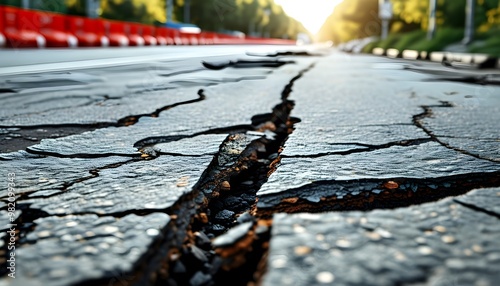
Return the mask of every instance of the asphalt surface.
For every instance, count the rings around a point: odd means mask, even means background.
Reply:
[[[13,58],[16,51],[1,51],[0,86],[0,160],[5,182],[15,182],[15,189],[3,188],[0,193],[2,263],[0,285],[215,285],[259,283],[272,285],[495,285],[500,279],[500,236],[498,203],[500,199],[499,75],[496,71],[448,68],[436,63],[394,60],[378,57],[346,54],[320,47],[231,47],[227,46],[124,49],[21,51],[23,57]],[[15,253],[15,280],[8,276],[11,272],[7,259]]]
[[[270,51],[275,51],[277,47],[269,46],[169,46],[167,47],[150,47],[102,48],[57,49],[26,49],[18,50],[4,49],[0,50],[0,75],[31,73],[46,71],[74,70],[74,69],[129,65],[132,63],[156,62],[160,61],[199,58],[204,58],[216,56],[235,56],[243,54],[249,51],[256,53],[267,53]],[[303,50],[294,46],[283,46],[278,50]]]

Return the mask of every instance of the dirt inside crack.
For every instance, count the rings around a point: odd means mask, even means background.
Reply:
[[[165,280],[159,280],[157,285],[226,285],[229,280],[232,285],[245,285],[257,281],[258,277],[254,277],[263,254],[267,251],[267,245],[270,238],[270,223],[266,220],[259,220],[255,217],[256,197],[257,192],[273,171],[288,135],[293,132],[293,125],[300,120],[289,115],[295,103],[287,99],[292,90],[293,84],[307,69],[291,80],[281,93],[282,103],[273,108],[272,113],[257,115],[252,118],[253,132],[230,134],[220,147],[220,151],[214,158],[195,188],[199,193],[197,200],[200,204],[188,230],[188,234],[183,247],[178,250],[180,255],[169,261],[169,273]]]
[[[190,226],[187,239],[183,248],[179,250],[181,254],[177,260],[169,262],[171,271],[168,280],[172,280],[179,285],[199,285],[222,284],[230,279],[237,285],[246,285],[249,281],[253,281],[253,274],[263,252],[262,243],[268,240],[269,233],[267,228],[259,227],[253,223],[255,219],[250,211],[255,208],[257,190],[267,181],[269,171],[273,161],[277,159],[284,140],[293,129],[294,121],[281,112],[289,113],[293,105],[290,101],[287,101],[276,107],[270,119],[256,126],[256,131],[245,134],[237,134],[229,135],[225,142],[221,145],[221,151],[214,159],[197,186],[200,191],[198,201],[202,202]],[[250,227],[227,248],[213,247],[211,240],[225,233],[234,227],[244,223],[251,223]],[[283,122],[283,117],[288,119]]]
[[[286,197],[275,196],[270,200],[264,196],[262,198],[266,203],[259,207],[258,212],[261,217],[265,218],[270,217],[277,212],[295,213],[302,212],[316,213],[330,211],[344,211],[357,210],[366,211],[376,209],[390,209],[437,201],[446,197],[462,195],[473,189],[480,188],[495,187],[500,185],[500,172],[491,172],[489,173],[476,173],[423,179],[407,178],[373,179],[337,181],[319,181],[288,191]]]

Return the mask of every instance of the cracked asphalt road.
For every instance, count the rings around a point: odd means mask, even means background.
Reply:
[[[0,81],[2,110],[0,114],[0,161],[6,184],[8,173],[15,173],[15,212],[11,212],[12,193],[6,187],[0,191],[1,251],[0,285],[212,285],[260,283],[267,285],[496,285],[500,279],[500,208],[500,134],[500,86],[470,82],[470,76],[497,77],[498,72],[457,70],[434,63],[401,61],[369,56],[354,56],[316,48],[307,53],[260,46],[258,55],[244,54],[239,47],[229,55],[208,55],[202,60],[193,58],[138,61],[128,65],[73,69],[4,76]],[[10,278],[7,259],[15,253],[15,279]],[[11,223],[16,224],[13,239],[16,249],[9,249]]]

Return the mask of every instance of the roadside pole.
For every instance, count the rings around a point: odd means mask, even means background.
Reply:
[[[474,36],[475,25],[474,24],[475,4],[475,0],[467,0],[466,9],[466,19],[464,37],[462,43],[466,45],[470,43],[473,40]]]
[[[186,23],[190,23],[190,0],[185,0],[184,3],[184,17],[183,22]]]
[[[166,0],[166,14],[167,18],[166,22],[172,22],[173,20],[173,0]]]
[[[381,39],[385,39],[388,37],[389,29],[389,21],[392,17],[392,3],[387,0],[379,0],[379,17],[381,20]]]
[[[100,0],[86,0],[86,13],[87,17],[92,18],[97,18],[97,9],[98,9],[100,4]]]
[[[436,11],[437,1],[435,0],[429,0],[429,21],[427,35],[427,39],[430,40],[434,37],[436,30]]]

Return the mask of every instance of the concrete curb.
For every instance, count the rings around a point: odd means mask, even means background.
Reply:
[[[482,68],[500,68],[500,59],[486,54],[463,53],[441,52],[433,52],[410,50],[405,50],[401,51],[392,48],[386,50],[382,48],[374,48],[371,53],[378,56],[386,56],[390,58],[401,58],[411,60],[429,60],[435,62],[447,62],[459,64],[472,65],[476,65]]]

